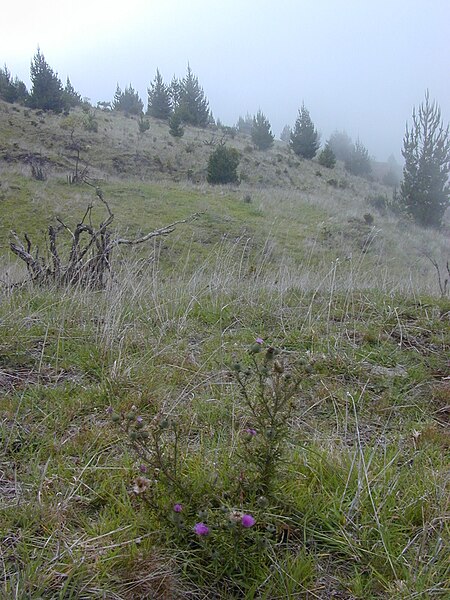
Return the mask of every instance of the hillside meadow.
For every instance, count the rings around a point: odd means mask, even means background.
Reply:
[[[295,157],[280,141],[268,152],[255,151],[242,133],[225,141],[241,152],[240,186],[210,186],[205,181],[208,155],[222,137],[221,132],[187,128],[183,139],[172,139],[165,124],[150,119],[150,131],[140,135],[136,119],[96,110],[98,133],[75,130],[82,163],[114,213],[114,235],[133,238],[198,213],[196,220],[177,225],[174,232],[135,246],[115,248],[106,289],[31,284],[24,264],[9,251],[10,231],[27,236],[43,258],[48,255],[47,227],[59,218],[72,231],[92,203],[92,227],[104,220],[107,212],[92,186],[67,183],[74,168],[73,140],[62,115],[49,115],[0,102],[0,597],[23,599],[329,599],[404,599],[447,598],[450,592],[448,558],[448,507],[450,299],[442,290],[449,252],[448,231],[423,230],[396,215],[375,209],[377,198],[390,198],[393,192],[379,183],[349,176],[340,164],[332,171]],[[31,165],[43,168],[44,181],[32,178]],[[67,260],[69,231],[60,253]]]

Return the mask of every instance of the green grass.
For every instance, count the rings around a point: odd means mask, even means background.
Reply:
[[[412,228],[390,218],[376,217],[376,232],[352,218],[367,211],[361,203],[369,184],[350,177],[347,189],[333,188],[314,175],[317,166],[305,162],[286,165],[294,182],[281,187],[212,188],[187,182],[149,180],[145,172],[114,174],[108,169],[121,144],[130,161],[134,120],[99,113],[100,134],[90,152],[101,187],[115,215],[118,234],[132,237],[200,211],[199,220],[178,227],[170,237],[115,254],[114,276],[104,291],[7,285],[25,279],[27,272],[8,255],[8,231],[27,232],[44,254],[46,227],[57,215],[74,227],[95,195],[91,188],[67,185],[62,167],[53,171],[46,183],[32,180],[23,162],[1,168],[0,225],[2,277],[0,316],[0,597],[21,599],[260,598],[313,598],[378,599],[445,598],[450,594],[448,564],[448,410],[449,300],[440,297],[434,267],[420,256],[421,243],[442,259],[449,248],[443,236]],[[253,442],[244,432],[256,424],[232,374],[233,363],[249,364],[248,348],[258,336],[281,351],[277,358],[301,383],[286,414],[286,435],[271,490],[261,499]],[[131,438],[110,418],[109,406],[116,415],[142,416],[146,433],[159,432],[165,449],[159,466],[178,469],[175,485],[161,471],[147,470],[150,488],[144,497],[133,491],[142,472]],[[40,134],[43,150],[56,161],[63,134],[57,116],[48,116],[30,130],[24,120],[37,118],[11,109],[0,123],[4,148],[17,153],[14,143],[33,150]],[[187,139],[169,145],[163,125],[153,123],[156,140],[152,153],[181,166],[174,176],[204,155],[203,132],[189,131]],[[270,155],[248,151],[243,162],[251,177],[274,183]],[[232,511],[251,513],[257,521],[251,529],[229,526]],[[198,538],[191,527],[201,519],[211,526],[210,536]],[[178,527],[172,505],[182,502],[185,527]],[[92,217],[98,223],[105,215],[97,204]],[[179,434],[175,459],[173,419]],[[184,142],[194,144],[194,152],[186,152]],[[103,139],[112,142],[100,152]]]

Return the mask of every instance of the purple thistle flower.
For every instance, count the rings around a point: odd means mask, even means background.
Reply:
[[[257,337],[255,341],[258,344],[262,345],[264,341],[261,337]]]
[[[209,534],[209,529],[203,522],[199,522],[193,528],[195,533],[200,536],[205,536]]]
[[[182,505],[178,503],[176,503],[173,507],[174,512],[177,513],[181,513],[183,509]]]
[[[257,431],[255,429],[251,428],[248,428],[243,431],[250,436],[254,436],[257,435]]]
[[[136,423],[142,424],[144,419],[143,418],[142,416],[138,416],[136,420],[138,422]]]
[[[148,470],[147,466],[145,464],[141,464],[139,467],[140,472],[142,473],[146,473]]]
[[[242,516],[241,523],[244,528],[251,528],[255,523],[256,522],[253,516],[248,514],[245,514]]]

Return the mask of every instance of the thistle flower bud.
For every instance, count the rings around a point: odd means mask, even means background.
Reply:
[[[256,354],[260,352],[261,352],[261,344],[257,343],[255,343],[250,346],[249,351],[250,354]]]

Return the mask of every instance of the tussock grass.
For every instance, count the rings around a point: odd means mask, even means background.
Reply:
[[[0,427],[0,595],[6,598],[231,598],[380,598],[391,599],[448,597],[448,498],[449,300],[440,296],[435,270],[424,251],[443,262],[449,247],[444,234],[422,230],[391,216],[374,215],[374,224],[364,223],[367,196],[384,191],[378,185],[346,176],[340,167],[332,174],[342,186],[327,183],[328,172],[317,177],[317,165],[293,160],[281,146],[271,154],[245,150],[248,140],[237,138],[247,179],[239,188],[215,188],[185,180],[183,172],[207,156],[202,132],[193,130],[179,143],[167,138],[164,124],[152,123],[151,140],[140,140],[139,152],[157,152],[165,170],[158,178],[141,163],[137,173],[112,173],[111,160],[119,154],[136,166],[137,123],[114,114],[99,114],[100,132],[90,156],[122,233],[131,237],[199,211],[205,214],[194,224],[148,246],[115,254],[114,275],[104,291],[17,285],[27,274],[8,254],[7,230],[26,231],[45,251],[45,228],[56,213],[75,224],[93,197],[87,189],[67,185],[57,162],[62,133],[57,115],[38,120],[33,112],[6,111],[3,104],[1,126],[7,151],[34,150],[44,152],[53,165],[47,182],[34,182],[21,161],[0,167]],[[255,426],[231,373],[233,363],[248,361],[248,347],[259,337],[280,351],[279,358],[301,381],[287,418],[285,448],[270,498],[263,504],[252,486],[256,477],[243,452],[243,430]],[[160,488],[157,511],[133,492],[141,463],[127,437],[110,421],[109,407],[120,416],[136,411],[146,424],[160,418],[175,419],[180,429],[180,477],[191,493],[180,499],[169,486]],[[247,510],[256,517],[256,526],[235,540],[218,527],[205,541],[195,537],[191,529],[202,510],[212,523],[224,521],[223,504],[227,510]],[[173,502],[183,502],[187,527],[179,532],[171,518]],[[37,125],[13,138],[24,118],[36,120]],[[179,170],[170,174],[181,182],[167,181],[168,161]],[[286,159],[283,168],[275,186],[274,173]],[[94,219],[102,219],[101,207],[95,207]]]
[[[317,287],[297,286],[286,266],[273,264],[262,250],[250,277],[245,266],[245,247],[221,241],[197,268],[168,269],[163,261],[125,263],[107,291],[24,289],[3,296],[1,311],[1,372],[16,377],[2,384],[3,451],[2,484],[7,500],[2,506],[2,589],[5,596],[58,597],[210,597],[207,587],[223,597],[326,597],[333,591],[346,597],[446,597],[446,477],[444,415],[445,395],[438,391],[447,372],[448,334],[448,303],[433,297],[419,298],[354,287],[339,281],[339,270],[333,265]],[[307,360],[312,370],[303,381],[291,427],[289,459],[281,471],[277,506],[260,518],[271,518],[282,533],[271,551],[250,553],[251,561],[219,570],[200,553],[168,537],[149,509],[139,506],[130,494],[136,466],[135,458],[111,426],[105,411],[109,405],[124,411],[134,404],[147,419],[159,411],[184,421],[191,459],[184,466],[198,489],[206,489],[211,468],[225,486],[232,485],[239,431],[244,426],[238,392],[225,375],[227,367],[258,334],[280,349],[288,361]]]

